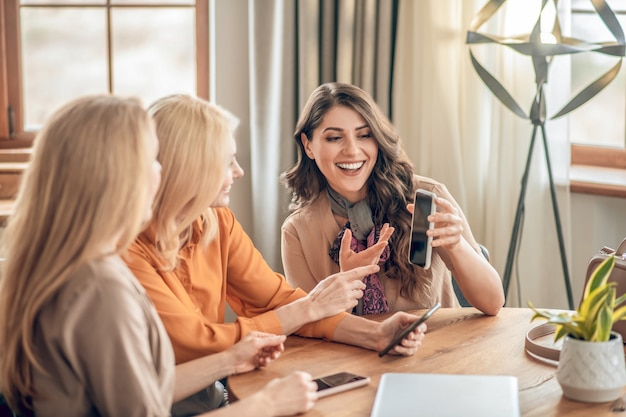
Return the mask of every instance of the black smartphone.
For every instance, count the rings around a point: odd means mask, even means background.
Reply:
[[[347,372],[338,373],[315,379],[315,381],[318,387],[318,398],[324,397],[351,389],[369,384],[371,378]]]
[[[438,302],[419,318],[419,319],[412,323],[397,334],[389,344],[382,350],[378,354],[380,358],[386,354],[397,345],[411,332],[422,323],[426,321],[431,315],[441,307],[441,304]]]
[[[409,254],[409,262],[422,267],[426,269],[430,268],[432,253],[432,237],[428,236],[426,232],[434,227],[434,223],[428,221],[428,216],[436,212],[436,206],[435,202],[436,194],[419,188],[415,193],[414,202],[414,210],[412,218],[411,235]]]

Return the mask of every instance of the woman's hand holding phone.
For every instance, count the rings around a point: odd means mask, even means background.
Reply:
[[[414,321],[397,333],[386,347],[379,352],[379,356],[381,357],[388,353],[397,346],[401,344],[404,339],[408,337],[411,332],[412,332],[428,319],[431,315],[441,307],[441,303],[437,303],[423,315],[418,319]],[[423,332],[422,335],[423,338]]]
[[[442,247],[448,250],[453,250],[461,241],[464,229],[463,224],[463,220],[455,206],[449,201],[440,197],[437,200],[437,204],[438,210],[435,215],[436,218],[434,226],[433,241],[433,247]]]
[[[442,247],[448,250],[454,249],[461,241],[464,229],[463,226],[463,220],[455,206],[449,201],[442,197],[434,196],[433,203],[437,209],[428,214],[434,214],[435,220],[428,228],[433,230],[429,245],[433,248],[438,247]],[[429,232],[425,231],[412,237],[411,245],[417,248],[423,248],[428,249],[421,242],[427,241],[426,237]],[[419,223],[419,219],[423,220],[429,215],[416,215],[416,205],[413,203],[407,205],[407,209],[412,215],[412,223]],[[409,261],[423,267],[425,263],[425,258],[414,262],[410,259]],[[408,253],[411,258],[412,249]],[[418,198],[422,199],[425,197],[421,196]],[[423,193],[418,190],[420,195]],[[420,255],[421,258],[426,255]]]

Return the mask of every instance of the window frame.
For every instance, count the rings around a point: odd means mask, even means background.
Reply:
[[[571,157],[570,168],[570,191],[577,193],[591,194],[626,198],[626,182],[622,180],[626,175],[626,146],[623,148],[587,145],[571,143],[570,148]],[[573,8],[571,13],[585,13],[591,11]],[[625,9],[620,9],[613,12],[622,14],[626,13]],[[623,98],[626,100],[626,90]],[[621,71],[626,70],[622,67]]]
[[[20,11],[19,0],[5,0],[0,3],[0,149],[22,148],[30,147],[35,136],[35,132],[23,130],[23,101],[21,89],[22,83],[21,60]],[[209,55],[209,0],[195,0],[196,44],[196,93],[198,97],[209,100],[209,70],[210,66]],[[13,116],[11,121],[9,117],[9,107],[13,109]],[[155,4],[146,3],[140,5],[144,7],[156,6]],[[107,1],[106,7],[116,7]]]
[[[581,145],[572,143],[571,148],[570,183],[570,191],[575,193],[590,194],[622,198],[626,198],[626,149]]]

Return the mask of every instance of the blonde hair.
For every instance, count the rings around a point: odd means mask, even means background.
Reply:
[[[232,114],[218,106],[193,96],[177,94],[165,97],[156,101],[147,109],[154,119],[160,144],[158,159],[162,166],[162,180],[155,201],[152,223],[157,251],[165,263],[165,269],[172,270],[178,265],[178,252],[191,236],[193,224],[200,217],[202,221],[202,233],[201,244],[206,245],[217,235],[217,221],[214,213],[210,207],[220,192],[226,172],[230,162],[230,142],[238,121]]]
[[[117,240],[119,251],[128,246],[140,231],[146,220],[151,168],[157,144],[153,124],[139,101],[102,95],[79,98],[62,107],[53,114],[35,139],[31,162],[25,172],[17,198],[14,214],[10,216],[3,238],[6,260],[0,281],[0,390],[14,409],[24,406],[28,398],[35,394],[31,375],[33,366],[44,371],[36,356],[33,333],[40,311],[79,266],[102,256],[103,246]]]

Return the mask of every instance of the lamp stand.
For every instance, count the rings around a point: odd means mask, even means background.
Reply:
[[[555,188],[553,179],[544,120],[533,121],[533,129],[519,196],[511,238],[503,278],[503,284],[505,296],[507,296],[510,282],[513,263],[516,253],[516,249],[519,243],[519,234],[521,223],[521,217],[524,210],[524,202],[535,141],[538,127],[541,131],[542,140],[547,167],[550,189],[553,211],[559,244],[560,255],[563,270],[569,308],[574,309],[572,292],[567,263],[562,229]]]
[[[508,294],[513,263],[519,241],[519,232],[531,160],[538,127],[541,132],[548,173],[553,210],[556,226],[569,308],[573,310],[574,306],[559,212],[550,161],[545,127],[546,109],[543,87],[547,80],[548,68],[553,56],[585,52],[596,52],[619,58],[618,62],[608,71],[583,89],[550,119],[561,117],[580,107],[607,86],[617,75],[621,67],[623,57],[626,55],[626,37],[612,9],[604,2],[592,1],[596,13],[615,40],[603,42],[584,41],[562,35],[558,14],[557,0],[542,0],[539,14],[530,34],[510,37],[493,35],[478,32],[479,28],[493,16],[506,0],[488,0],[472,20],[467,35],[467,45],[492,43],[506,46],[524,55],[531,56],[535,73],[536,93],[529,115],[524,111],[499,81],[477,61],[470,47],[471,62],[480,78],[496,97],[515,114],[533,123],[533,130],[519,197],[503,280],[504,294]],[[551,32],[544,32],[541,23],[543,12],[549,4],[554,13]]]

